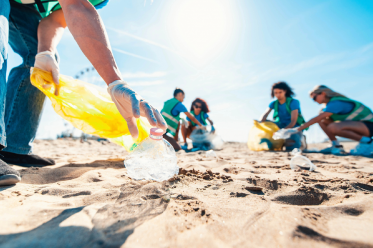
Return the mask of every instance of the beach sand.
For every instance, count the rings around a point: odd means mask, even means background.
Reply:
[[[373,158],[354,156],[340,156],[317,154],[305,154],[318,166],[315,172],[290,169],[289,162],[292,156],[286,152],[251,152],[244,143],[226,143],[224,149],[216,152],[218,158],[206,158],[205,152],[187,153],[181,151],[177,153],[181,174],[168,182],[135,181],[128,177],[122,161],[127,155],[123,148],[107,142],[90,141],[82,144],[79,140],[68,139],[53,141],[35,141],[34,154],[55,159],[57,165],[41,168],[26,168],[13,166],[22,173],[22,182],[12,187],[0,187],[0,247],[373,247]],[[323,147],[327,144],[317,144],[309,147]],[[356,144],[348,143],[350,147]]]

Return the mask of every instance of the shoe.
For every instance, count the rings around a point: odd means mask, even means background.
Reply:
[[[180,147],[184,150],[187,150],[188,148],[188,146],[187,145],[183,145]]]
[[[350,151],[350,153],[354,155],[369,156],[373,155],[373,143],[359,143],[355,148]]]
[[[21,177],[18,171],[17,171],[0,159],[0,186],[6,186],[13,185],[21,181]]]
[[[28,155],[19,154],[2,151],[0,151],[0,155],[3,155],[2,160],[9,164],[20,165],[18,166],[28,167],[32,167],[30,166],[37,167],[41,167],[55,164],[55,161],[51,159],[46,158],[42,158],[37,155],[32,154]]]
[[[341,145],[337,145],[339,146],[334,146],[328,147],[319,151],[320,153],[329,154],[338,155],[347,153],[344,150],[343,146]]]

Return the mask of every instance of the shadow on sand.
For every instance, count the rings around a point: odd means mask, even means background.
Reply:
[[[57,216],[51,219],[45,223],[29,231],[5,235],[0,235],[0,247],[38,247],[42,248],[57,247],[119,247],[124,244],[129,236],[134,232],[135,228],[142,224],[143,222],[148,221],[161,214],[166,210],[168,203],[162,197],[167,193],[162,189],[162,185],[158,183],[143,184],[139,183],[134,183],[121,188],[121,192],[115,203],[106,205],[98,209],[93,216],[86,214],[87,217],[92,218],[81,224],[81,218],[74,219],[76,214],[83,214],[88,213],[84,206],[75,208],[66,209],[62,211],[58,209],[52,210],[60,212]],[[74,225],[60,224],[69,218]],[[38,214],[42,216],[45,210],[41,210]],[[92,228],[87,228],[93,226]]]

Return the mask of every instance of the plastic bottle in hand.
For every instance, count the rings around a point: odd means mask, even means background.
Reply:
[[[140,143],[133,150],[127,157],[124,162],[126,168],[129,176],[134,179],[139,180],[143,179],[148,180],[162,181],[167,180],[178,174],[179,168],[177,165],[177,159],[174,148],[167,141],[162,138],[163,130],[158,128],[152,128],[150,131],[150,136]]]

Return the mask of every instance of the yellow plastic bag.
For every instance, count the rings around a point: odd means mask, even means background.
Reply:
[[[274,140],[272,137],[275,132],[279,130],[279,128],[275,123],[271,122],[265,122],[259,123],[258,121],[254,120],[254,125],[250,131],[248,140],[247,144],[249,149],[253,151],[277,150],[281,150],[285,140]]]
[[[120,114],[110,96],[105,89],[99,87],[61,74],[59,78],[60,84],[59,96],[54,96],[55,88],[53,82],[51,73],[42,70],[37,68],[31,68],[31,83],[45,94],[51,100],[54,110],[63,118],[71,123],[75,127],[85,133],[109,139],[114,142],[122,146],[128,151],[132,150],[137,144],[149,136],[149,132],[151,127],[147,119],[142,117],[137,120],[137,126],[139,130],[139,136],[137,140],[133,140],[128,129],[127,123]]]

